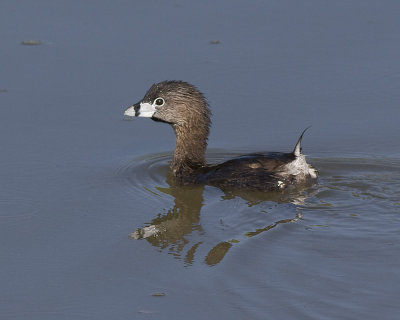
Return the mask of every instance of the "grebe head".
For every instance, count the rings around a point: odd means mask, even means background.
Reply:
[[[194,86],[186,82],[180,81],[164,81],[153,85],[147,92],[142,100],[127,109],[124,114],[131,117],[148,117],[156,121],[160,121],[168,123],[175,127],[176,126],[194,125],[194,128],[199,125],[209,127],[210,125],[210,111],[206,100],[202,93]]]

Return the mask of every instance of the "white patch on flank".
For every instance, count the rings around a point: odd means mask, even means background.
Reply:
[[[139,115],[137,116],[142,117],[152,117],[156,110],[155,106],[149,103],[142,103],[144,102],[140,103]]]
[[[310,165],[309,166],[309,173],[311,177],[311,178],[316,179],[317,177],[317,170]]]
[[[310,175],[310,177],[314,179],[317,177],[317,173],[315,169],[308,164],[307,163],[304,155],[301,154],[300,156],[296,157],[296,159],[285,166],[285,173],[289,174],[290,175],[304,175],[302,176]]]

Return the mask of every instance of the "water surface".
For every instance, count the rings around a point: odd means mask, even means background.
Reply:
[[[399,277],[400,209],[399,95],[400,79],[399,4],[395,1],[301,1],[221,1],[148,1],[141,3],[122,0],[110,2],[13,1],[3,0],[0,5],[0,252],[0,319],[8,319],[333,319],[398,319]],[[143,119],[129,122],[121,120],[125,107],[141,99],[152,83],[168,79],[181,79],[195,84],[206,94],[214,114],[207,159],[214,163],[246,152],[291,150],[303,129],[312,124],[303,141],[303,150],[320,174],[318,185],[287,194],[255,193],[244,191],[227,193],[210,186],[181,187],[172,181],[168,168],[174,146],[173,131],[166,125]]]

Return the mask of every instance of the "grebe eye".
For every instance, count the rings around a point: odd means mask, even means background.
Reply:
[[[161,106],[165,104],[165,100],[162,98],[157,98],[157,100],[156,98],[154,102],[156,104],[154,105]]]

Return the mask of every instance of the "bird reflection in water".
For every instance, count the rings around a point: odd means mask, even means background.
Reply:
[[[194,263],[196,253],[203,242],[204,241],[198,241],[194,243],[186,238],[197,231],[200,235],[204,237],[205,233],[200,223],[200,214],[203,203],[203,192],[205,187],[202,185],[197,185],[183,186],[176,181],[172,174],[168,174],[166,181],[169,187],[156,187],[157,190],[174,198],[174,206],[165,213],[160,213],[150,222],[149,226],[137,229],[130,234],[130,238],[137,240],[141,239],[145,239],[151,244],[161,250],[166,250],[178,259],[183,259],[186,266]],[[228,200],[239,197],[245,200],[249,206],[253,206],[265,201],[272,201],[278,203],[285,203],[302,204],[307,196],[297,188],[295,192],[263,192],[240,190],[222,190],[224,193],[223,199]],[[204,259],[206,264],[212,266],[217,264],[224,259],[227,252],[240,240],[232,239],[231,240],[219,242],[207,253]],[[252,237],[276,227],[280,224],[295,222],[302,218],[299,212],[292,218],[279,220],[262,228],[249,231],[244,234],[245,237]]]

